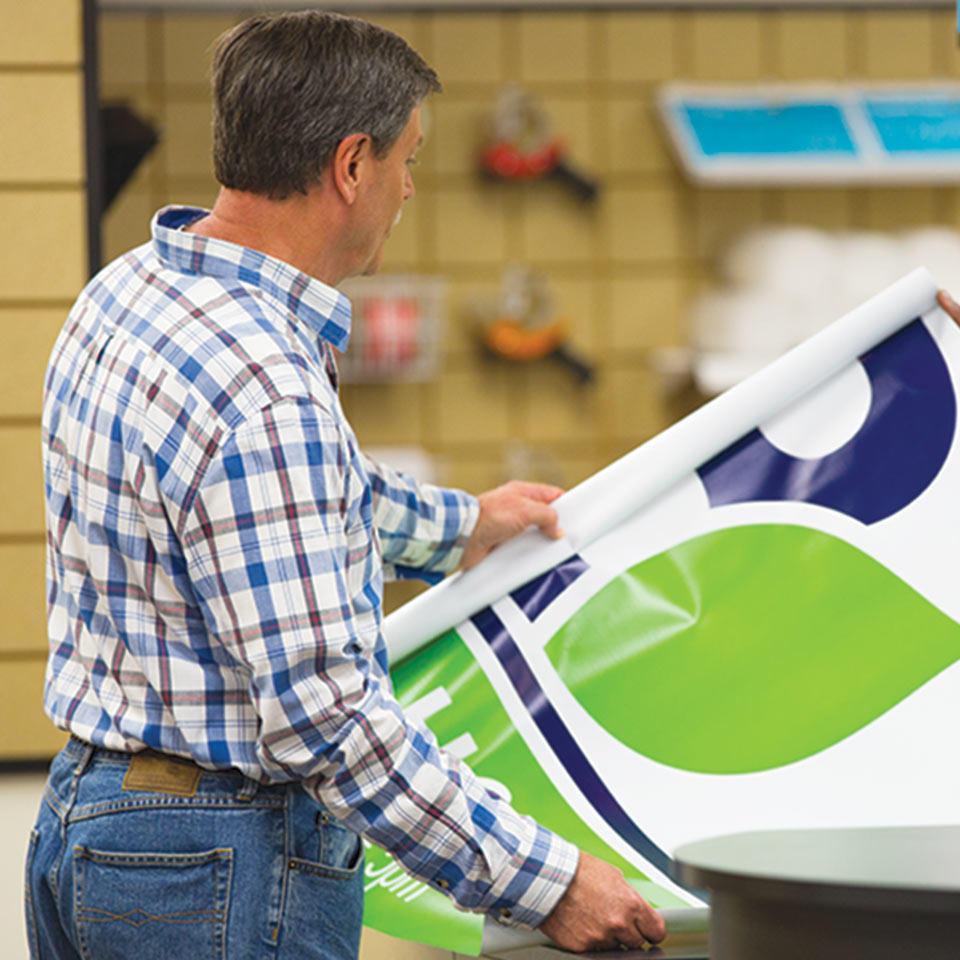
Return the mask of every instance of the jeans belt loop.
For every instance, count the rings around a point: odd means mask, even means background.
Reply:
[[[249,802],[253,800],[260,786],[257,781],[245,776],[241,787],[237,795],[238,800],[244,802]]]
[[[65,840],[67,827],[79,790],[79,782],[90,763],[93,756],[96,751],[96,747],[83,741],[77,741],[82,744],[83,752],[77,763],[71,778],[70,784],[61,820],[61,831]]]

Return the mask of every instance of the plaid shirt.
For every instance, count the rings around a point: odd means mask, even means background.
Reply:
[[[55,724],[88,742],[125,752],[151,748],[216,769],[233,768],[262,783],[302,781],[337,818],[394,854],[410,872],[450,893],[460,905],[535,926],[547,916],[568,885],[576,868],[577,850],[488,792],[462,761],[440,750],[429,728],[405,716],[392,694],[381,627],[383,567],[401,564],[441,573],[455,567],[478,514],[476,501],[465,493],[417,483],[364,457],[339,405],[331,347],[347,347],[350,303],[332,288],[260,252],[181,231],[204,212],[175,206],[159,212],[152,225],[153,239],[107,266],[81,293],[54,347],[44,387],[43,440],[48,536],[48,601],[50,644],[44,706]]]

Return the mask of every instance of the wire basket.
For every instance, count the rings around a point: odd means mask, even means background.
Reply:
[[[404,382],[421,382],[434,378],[438,369],[447,286],[440,277],[414,275],[387,276],[354,278],[343,285],[343,291],[352,302],[352,323],[350,345],[339,361],[340,377],[345,383]]]

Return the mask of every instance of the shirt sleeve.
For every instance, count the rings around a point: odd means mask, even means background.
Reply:
[[[192,582],[210,632],[247,685],[259,719],[256,741],[257,761],[271,781],[303,780],[324,806],[347,826],[390,851],[411,873],[452,896],[461,907],[527,926],[540,926],[568,887],[578,863],[577,849],[485,789],[466,764],[441,750],[426,725],[408,720],[374,661],[379,619],[370,627],[369,583],[378,560],[368,531],[359,543],[350,512],[363,499],[352,486],[363,476],[348,469],[346,439],[332,415],[307,400],[282,400],[235,430],[209,465],[194,498],[181,537]],[[358,611],[368,612],[363,626],[358,621]]]
[[[371,484],[375,522],[381,542],[385,579],[396,579],[403,576],[403,567],[440,575],[453,571],[459,565],[465,547],[479,516],[479,504],[475,497],[463,491],[419,482],[412,477],[378,462],[364,454],[362,459]]]

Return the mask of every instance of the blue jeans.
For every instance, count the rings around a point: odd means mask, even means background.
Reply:
[[[207,772],[187,764],[173,767],[158,754],[160,780],[127,777],[132,755],[100,750],[72,739],[54,760],[28,848],[24,905],[32,960],[195,960],[338,960],[357,957],[362,918],[363,848],[357,835],[338,824],[299,784],[261,787],[233,772]],[[142,770],[139,760],[129,774]]]

